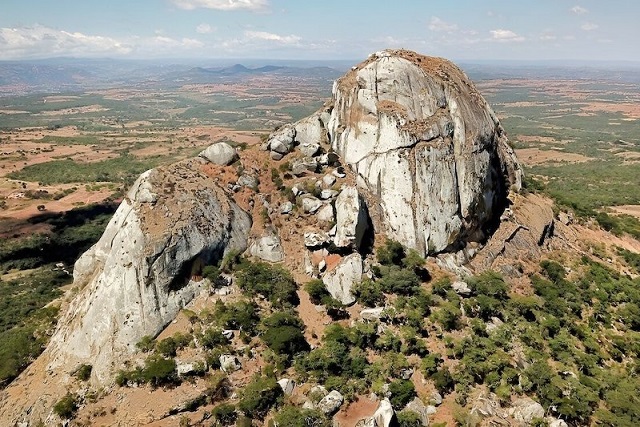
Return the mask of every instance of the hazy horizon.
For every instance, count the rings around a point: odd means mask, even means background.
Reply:
[[[321,3],[284,0],[141,0],[133,3],[122,0],[106,2],[71,0],[63,2],[33,0],[22,2],[8,2],[0,19],[0,60],[29,60],[61,57],[131,59],[177,59],[231,60],[235,59],[306,60],[337,60],[360,61],[372,52],[386,48],[406,48],[428,55],[447,57],[458,62],[499,61],[640,62],[640,29],[635,21],[640,12],[640,3],[632,0],[615,0],[604,2],[595,0],[516,2],[504,0],[435,2],[412,0],[400,0],[391,7],[385,3],[363,3],[328,0]]]

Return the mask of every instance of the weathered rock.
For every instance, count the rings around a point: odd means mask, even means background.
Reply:
[[[275,234],[269,234],[258,239],[251,244],[248,250],[249,254],[262,260],[274,263],[280,262],[284,260],[284,252],[279,237]]]
[[[430,399],[430,403],[434,405],[434,406],[438,406],[442,404],[443,400],[442,396],[441,395],[438,391],[435,391],[431,393]]]
[[[231,164],[239,158],[237,153],[235,149],[230,145],[224,142],[220,142],[212,145],[208,147],[199,154],[199,156],[215,164],[225,166]]]
[[[352,293],[352,287],[362,280],[363,264],[362,257],[357,252],[346,257],[331,271],[326,273],[322,280],[323,280],[327,290],[332,296],[345,305],[349,305],[355,303],[355,298]]]
[[[318,164],[316,160],[309,158],[301,158],[303,159],[298,159],[292,162],[291,169],[291,173],[296,176],[300,176],[304,175],[308,172],[315,173],[318,168]]]
[[[237,185],[246,187],[255,190],[257,190],[259,183],[258,179],[253,176],[247,174],[243,174],[238,178]]]
[[[327,204],[318,210],[316,214],[317,220],[322,223],[331,223],[335,221],[335,216],[334,209],[333,205],[329,204]]]
[[[546,420],[548,421],[549,425],[549,427],[568,427],[568,425],[565,421],[561,419],[557,419],[552,417],[547,417]]]
[[[410,379],[414,372],[413,368],[404,368],[400,370],[400,374],[399,377],[404,380],[408,380]]]
[[[337,247],[351,247],[355,249],[359,249],[368,226],[368,215],[366,206],[357,189],[349,186],[342,189],[336,200],[336,235],[334,238],[334,242]]]
[[[311,214],[315,213],[319,209],[323,206],[323,202],[312,196],[307,195],[302,197],[301,198],[301,205],[303,212]]]
[[[395,419],[395,412],[388,398],[386,398],[381,400],[378,407],[374,413],[371,418],[367,419],[364,425],[367,427],[389,427]]]
[[[285,395],[290,395],[292,394],[295,387],[295,381],[292,380],[287,378],[284,378],[277,381]]]
[[[235,334],[233,330],[224,330],[223,329],[222,334],[227,340],[232,340]]]
[[[296,132],[294,126],[290,125],[285,125],[270,135],[268,142],[269,149],[273,152],[275,152],[281,155],[285,155],[292,151],[294,144],[294,140],[296,136]]]
[[[389,237],[424,254],[448,250],[469,241],[479,241],[487,236],[489,224],[500,216],[511,188],[518,189],[521,185],[521,170],[504,132],[492,110],[461,70],[446,60],[422,56],[409,51],[387,51],[380,55],[374,55],[333,84],[333,108],[327,127],[333,150],[360,176],[360,181],[379,199],[384,226]]]
[[[325,200],[331,199],[335,197],[339,194],[338,191],[330,189],[323,189],[320,194],[320,199]]]
[[[487,322],[485,326],[486,333],[490,333],[496,330],[505,323],[500,319],[499,318],[495,316],[491,318],[491,322]]]
[[[406,405],[405,409],[414,412],[420,416],[420,419],[423,426],[428,426],[429,422],[429,418],[427,412],[427,406],[423,403],[421,399],[416,396],[413,400]]]
[[[207,368],[207,363],[204,361],[192,361],[186,362],[176,361],[176,373],[180,376],[187,376],[206,372]]]
[[[319,401],[316,407],[325,414],[331,415],[338,411],[344,400],[343,396],[337,390],[333,390],[330,392]]]
[[[236,356],[232,355],[225,354],[220,356],[219,359],[221,370],[227,373],[233,372],[241,369],[242,365],[240,361]]]
[[[303,155],[307,157],[312,157],[316,155],[320,149],[320,145],[317,143],[310,142],[308,143],[302,143],[298,148]]]
[[[329,237],[326,233],[322,232],[304,232],[304,243],[307,248],[315,248],[323,246],[329,242]]]
[[[288,214],[292,212],[293,208],[293,203],[289,201],[286,201],[281,205],[280,210],[281,214]]]
[[[508,411],[509,415],[513,417],[515,420],[524,425],[530,425],[532,420],[535,418],[543,418],[545,414],[544,408],[539,403],[528,397],[518,399],[513,402],[512,406]]]
[[[326,187],[330,187],[334,185],[336,181],[336,177],[330,174],[326,174],[322,179],[323,185]]]
[[[458,295],[463,296],[469,296],[472,292],[467,283],[463,281],[456,281],[451,284],[452,288]]]
[[[312,115],[295,123],[295,139],[299,144],[299,148],[307,156],[311,157],[315,155],[319,149],[319,144],[323,141],[324,135],[326,132],[319,116],[319,112]],[[317,147],[312,154],[306,154],[303,150],[304,146],[308,147],[315,146]]]
[[[502,415],[502,413],[498,398],[494,393],[489,393],[478,396],[477,398],[473,403],[471,411],[470,409],[470,414],[479,416],[483,418],[490,417],[497,415]]]
[[[122,356],[136,351],[135,345],[145,335],[156,336],[195,295],[204,289],[205,281],[196,282],[188,280],[192,274],[196,274],[201,265],[219,260],[228,250],[245,250],[247,236],[251,226],[251,220],[212,179],[200,173],[197,160],[189,160],[151,170],[141,175],[129,191],[98,242],[77,260],[74,271],[74,284],[80,291],[60,320],[59,326],[43,356],[52,370],[68,364],[89,363],[93,365],[93,373],[98,381],[107,382]],[[139,200],[140,188],[158,195],[153,209],[146,201]],[[177,186],[181,191],[164,192],[165,186]]]
[[[384,311],[384,307],[375,307],[377,308],[373,308],[363,309],[360,313],[360,317],[362,320],[366,320],[371,321],[378,320],[381,318]]]

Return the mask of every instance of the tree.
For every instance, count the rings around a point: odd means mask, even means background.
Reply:
[[[68,393],[56,403],[53,408],[54,413],[60,417],[60,418],[67,419],[73,418],[78,408],[78,402],[77,404],[78,396],[72,393]]]
[[[275,415],[274,420],[279,427],[329,427],[333,424],[318,410],[300,408],[292,406],[286,406]]]
[[[267,377],[256,374],[248,385],[243,390],[241,399],[238,405],[239,409],[243,411],[248,417],[262,419],[272,407],[279,403],[282,399],[283,393],[281,388],[273,377]]]
[[[404,408],[416,395],[415,387],[412,382],[408,380],[399,379],[391,382],[389,386],[389,391],[391,395],[390,401],[393,407],[397,410]]]

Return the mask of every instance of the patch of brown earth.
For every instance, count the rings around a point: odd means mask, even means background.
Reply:
[[[526,148],[522,149],[516,149],[516,155],[520,161],[530,166],[554,163],[578,163],[587,162],[593,160],[592,158],[581,155],[581,154],[565,152],[557,150],[542,150],[538,148]]]

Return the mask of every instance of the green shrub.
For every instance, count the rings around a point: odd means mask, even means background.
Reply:
[[[283,393],[281,388],[273,377],[266,377],[258,374],[253,377],[251,382],[246,386],[242,392],[241,398],[237,407],[246,415],[251,418],[257,418],[262,419],[272,407],[282,401]]]
[[[413,411],[404,410],[397,413],[397,427],[421,427],[423,424],[420,415]]]
[[[315,279],[308,282],[304,287],[305,291],[309,294],[311,302],[314,304],[321,304],[324,299],[330,296],[323,281],[318,279]]]
[[[304,323],[295,314],[283,312],[276,312],[269,317],[263,320],[262,325],[264,332],[261,336],[269,348],[273,350],[276,354],[288,356],[290,359],[295,354],[309,350],[309,345],[306,341],[303,334]]]
[[[75,374],[76,378],[80,380],[81,381],[86,381],[90,378],[92,370],[92,365],[87,364],[83,364],[76,370]]]
[[[219,425],[224,426],[228,426],[234,424],[237,418],[236,408],[234,404],[224,403],[215,407],[211,412],[213,418]]]
[[[159,356],[150,356],[145,362],[145,367],[143,371],[143,378],[145,382],[150,384],[155,387],[169,384],[173,384],[178,381],[177,377],[175,360],[171,359],[166,359]]]
[[[390,401],[393,407],[397,410],[404,408],[416,395],[414,384],[408,380],[397,379],[393,381],[389,384],[389,391],[391,394]]]
[[[385,299],[383,293],[381,284],[370,279],[366,278],[354,286],[353,292],[359,302],[368,307],[375,307],[383,303]]]
[[[297,286],[290,273],[280,266],[272,265],[261,262],[254,262],[246,261],[241,265],[237,275],[237,280],[238,286],[250,295],[260,294],[269,300],[273,306],[279,308],[296,306],[300,303],[296,292]]]
[[[78,396],[74,394],[68,393],[56,403],[53,408],[54,413],[63,419],[69,419],[73,418],[78,408]]]
[[[305,409],[292,406],[286,406],[275,415],[274,420],[279,427],[329,427],[333,424],[318,410],[312,409]]]
[[[389,266],[394,265],[398,266],[402,265],[402,260],[406,255],[405,250],[401,243],[393,240],[387,239],[384,244],[378,249],[376,254],[378,262],[383,265]]]
[[[144,352],[149,352],[154,350],[156,345],[155,341],[153,337],[148,335],[144,335],[138,343],[136,343],[136,347],[140,350]]]
[[[435,387],[441,394],[446,394],[452,391],[455,385],[455,383],[448,368],[445,367],[439,370],[430,377],[434,382]]]

